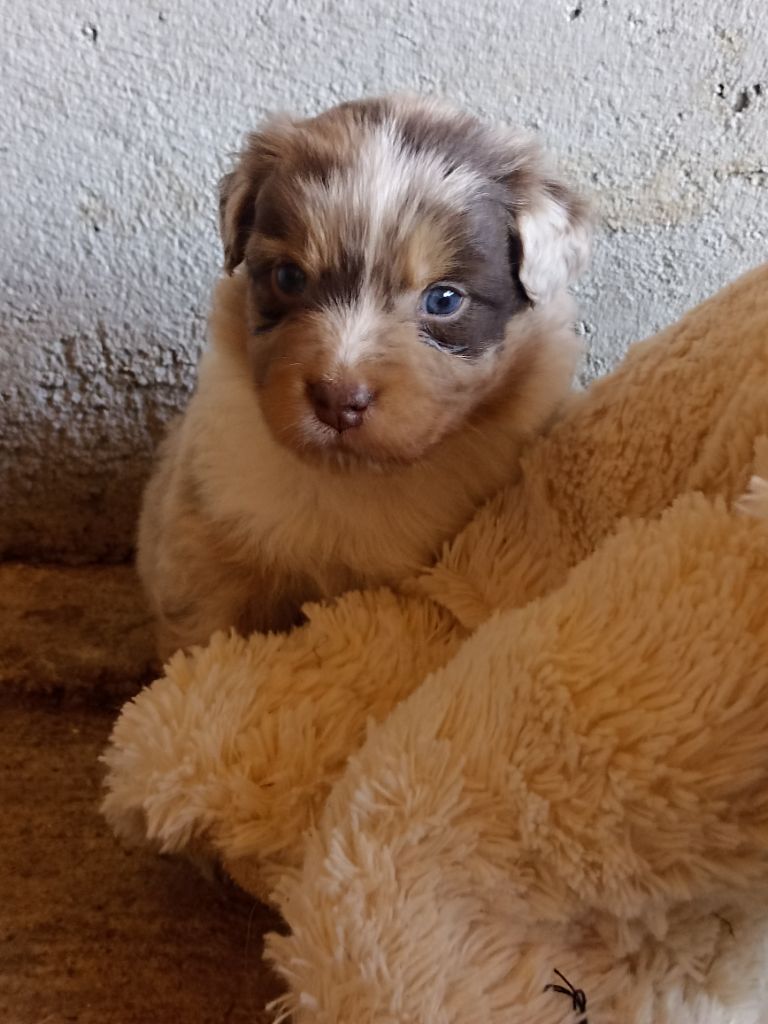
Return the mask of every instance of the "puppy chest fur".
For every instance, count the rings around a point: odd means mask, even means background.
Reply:
[[[164,650],[205,640],[215,628],[281,628],[293,621],[302,602],[370,583],[394,583],[427,562],[485,499],[513,475],[521,443],[549,420],[569,386],[576,350],[565,287],[582,266],[588,245],[585,206],[549,170],[533,141],[522,135],[491,128],[433,102],[401,98],[346,104],[309,121],[273,121],[250,139],[237,165],[220,186],[220,218],[227,272],[215,294],[208,349],[201,363],[198,388],[182,421],[166,444],[147,492],[139,534],[139,568],[161,625]]]

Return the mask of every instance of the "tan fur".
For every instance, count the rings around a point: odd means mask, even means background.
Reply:
[[[431,103],[400,100],[342,107],[310,122],[276,122],[252,139],[236,170],[222,184],[221,225],[230,277],[219,282],[197,392],[162,450],[155,476],[148,487],[139,531],[139,569],[158,619],[161,654],[207,639],[215,629],[282,629],[294,622],[303,602],[364,585],[393,584],[431,561],[480,504],[515,474],[520,445],[549,421],[568,389],[578,348],[570,327],[574,311],[562,288],[583,256],[583,209],[562,185],[557,193],[529,141],[501,136]],[[423,289],[477,263],[485,246],[505,246],[506,231],[516,232],[525,210],[530,223],[521,234],[523,253],[520,275],[539,281],[536,306],[513,305],[498,339],[479,334],[475,350],[462,355],[425,342],[416,309]],[[339,433],[318,419],[307,396],[312,381],[366,387],[373,398],[359,427]],[[299,264],[318,298],[275,296],[272,267],[286,260]],[[478,156],[452,155],[457,117],[472,126],[487,147]],[[320,288],[337,274],[339,293],[325,298]],[[487,168],[509,155],[496,182]],[[402,144],[412,131],[423,151]],[[488,196],[498,196],[498,214],[489,213]],[[487,287],[500,287],[491,262]]]

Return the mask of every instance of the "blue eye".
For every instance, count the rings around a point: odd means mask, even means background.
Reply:
[[[455,288],[441,284],[430,287],[423,293],[422,304],[424,312],[430,316],[445,317],[457,312],[464,300],[464,295]]]
[[[293,263],[283,263],[274,268],[273,273],[273,281],[276,288],[286,295],[294,296],[299,294],[304,291],[307,281],[306,276],[302,269],[297,265]]]

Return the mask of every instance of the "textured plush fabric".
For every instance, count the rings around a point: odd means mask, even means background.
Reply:
[[[768,613],[768,270],[766,266],[745,277],[656,337],[633,348],[620,370],[576,399],[567,416],[526,454],[521,477],[484,508],[433,568],[396,595],[386,592],[350,594],[328,607],[312,607],[308,624],[287,637],[215,637],[208,649],[174,657],[161,678],[122,711],[108,750],[106,815],[119,833],[172,850],[212,850],[243,885],[277,901],[292,934],[271,939],[271,955],[290,986],[284,1006],[300,1024],[457,1024],[475,1020],[508,1024],[759,1024],[768,997]]]

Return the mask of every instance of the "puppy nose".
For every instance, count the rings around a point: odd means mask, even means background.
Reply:
[[[307,388],[308,394],[316,415],[319,420],[341,433],[351,428],[358,427],[361,423],[365,412],[372,400],[372,394],[366,386],[361,384],[342,384],[323,381],[309,382]]]

